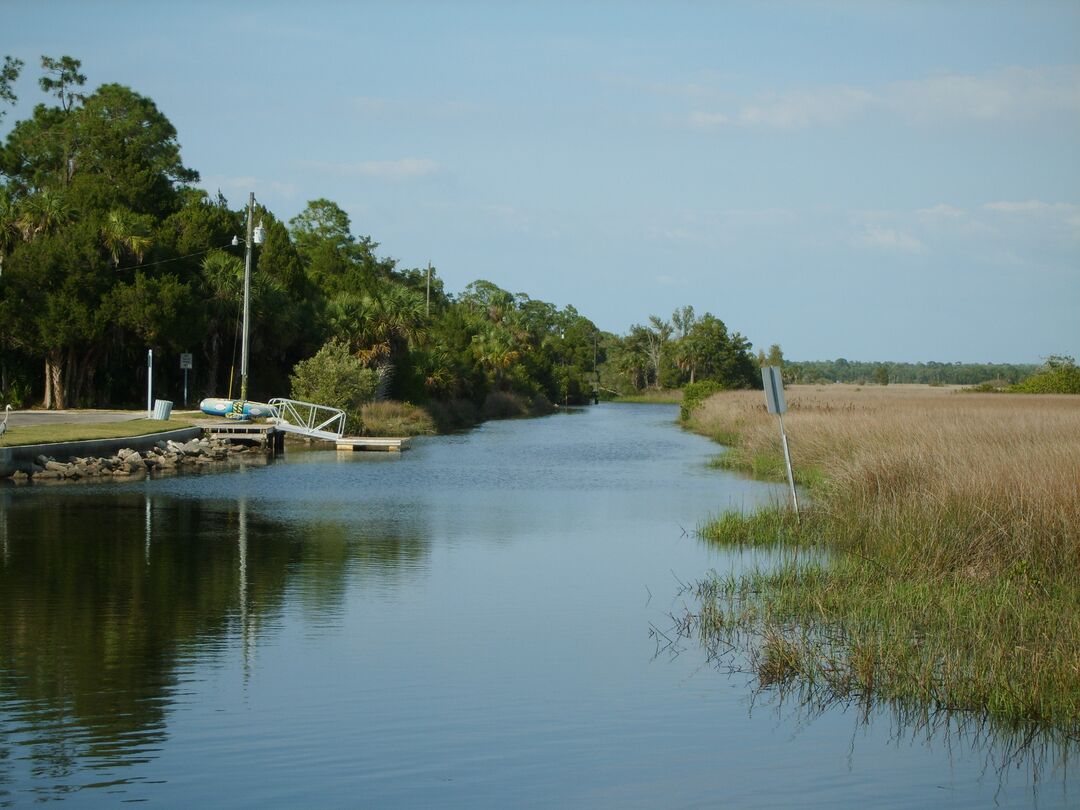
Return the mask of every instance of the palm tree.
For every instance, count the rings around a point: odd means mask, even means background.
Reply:
[[[423,298],[416,292],[394,282],[381,282],[369,293],[342,292],[329,301],[328,314],[333,332],[347,340],[353,353],[366,364],[373,367],[380,366],[406,350],[409,345],[423,342],[427,333]]]
[[[140,264],[146,250],[151,246],[152,240],[148,233],[148,218],[140,216],[125,208],[114,208],[107,214],[101,229],[101,238],[112,259],[114,267],[119,267],[121,255],[126,252],[131,254]]]
[[[0,276],[2,276],[3,262],[6,255],[12,251],[21,238],[20,230],[18,226],[18,213],[16,205],[4,188],[0,190]]]
[[[217,380],[222,346],[230,324],[235,323],[238,330],[240,308],[242,304],[243,274],[243,263],[236,257],[219,250],[209,251],[202,263],[203,278],[208,296],[206,303],[207,323],[206,351],[208,362],[208,383],[211,387],[210,394]]]
[[[19,215],[16,223],[24,241],[31,241],[39,235],[46,234],[54,231],[74,218],[74,211],[68,204],[61,193],[50,189],[44,189],[36,194],[23,200],[19,208]]]
[[[496,325],[486,323],[483,329],[472,338],[472,350],[482,367],[491,375],[496,389],[500,389],[503,383],[505,371],[511,367],[521,356],[510,333]]]

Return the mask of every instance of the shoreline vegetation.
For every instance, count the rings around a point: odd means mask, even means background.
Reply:
[[[928,386],[829,386],[790,386],[786,422],[797,480],[809,497],[800,522],[784,503],[747,515],[725,514],[699,528],[700,536],[723,545],[780,547],[783,561],[737,576],[712,575],[696,587],[701,612],[691,618],[708,649],[746,656],[761,688],[799,688],[821,700],[883,701],[931,712],[971,711],[985,713],[994,723],[1034,724],[1080,740],[1080,402],[1073,396],[964,393]],[[760,392],[733,392],[712,395],[684,421],[685,427],[729,446],[718,465],[769,480],[785,480],[776,419],[766,413]]]

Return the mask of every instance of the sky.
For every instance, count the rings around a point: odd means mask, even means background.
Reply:
[[[616,334],[687,304],[715,315],[762,349],[779,342],[788,358],[915,361],[1036,362],[1050,354],[1080,355],[1080,2],[588,2],[279,2],[181,3],[0,0],[0,52],[25,61],[17,105],[0,124],[0,136],[45,98],[37,87],[41,54],[81,58],[88,87],[116,81],[152,98],[177,129],[184,162],[201,173],[201,186],[241,208],[249,191],[285,221],[315,198],[330,198],[350,214],[354,234],[369,236],[403,268],[432,265],[451,293],[478,279],[576,310]]]

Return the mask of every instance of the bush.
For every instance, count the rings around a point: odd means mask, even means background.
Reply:
[[[1037,393],[1080,394],[1080,369],[1071,357],[1065,357],[1053,356],[1048,359],[1042,370],[1023,381],[1009,388],[1009,392],[1024,393]]]
[[[492,391],[486,397],[481,410],[482,419],[494,419],[518,417],[528,415],[530,411],[530,403],[522,396],[508,392]]]
[[[439,432],[449,432],[469,428],[477,424],[479,419],[478,411],[475,404],[469,399],[455,398],[447,400],[434,400],[429,404],[428,409],[438,428]]]
[[[680,412],[680,420],[685,421],[689,419],[693,411],[706,399],[713,394],[723,389],[723,385],[713,380],[707,380],[699,382],[691,383],[682,388],[683,396]]]
[[[361,407],[373,399],[379,383],[379,377],[376,372],[366,367],[351,353],[343,342],[332,340],[327,343],[312,357],[295,365],[291,378],[292,398],[318,404],[340,408],[346,412],[346,432],[359,434],[362,428]]]

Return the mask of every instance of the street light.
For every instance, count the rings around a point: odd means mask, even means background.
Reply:
[[[250,282],[252,259],[252,244],[261,245],[265,240],[265,229],[261,222],[253,229],[253,219],[255,198],[253,192],[249,192],[246,227],[246,239],[241,240],[235,235],[232,241],[232,246],[238,246],[239,242],[243,241],[245,245],[245,263],[243,297],[243,315],[240,400],[245,401],[247,397],[248,363],[249,316],[250,304]]]

